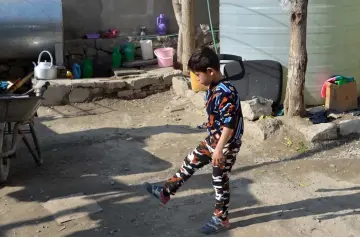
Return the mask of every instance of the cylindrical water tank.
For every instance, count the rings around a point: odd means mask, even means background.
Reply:
[[[63,28],[62,5],[62,0],[0,0],[0,45],[1,49],[0,56],[0,60],[17,59],[35,59],[42,50],[49,50],[54,56],[55,52],[55,44],[63,44]]]
[[[359,35],[360,20],[359,15],[360,5],[358,0],[315,0],[308,3],[307,39],[308,63],[305,87],[305,104],[310,105],[319,105],[325,103],[319,94],[323,84],[330,76],[336,74],[355,77],[360,94],[360,40]],[[258,60],[265,59],[279,61],[286,70],[288,63],[290,36],[290,12],[281,9],[279,0],[220,0],[220,45],[221,53],[241,55],[246,60]]]

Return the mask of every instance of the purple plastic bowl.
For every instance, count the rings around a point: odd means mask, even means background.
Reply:
[[[94,33],[88,33],[90,34],[86,34],[87,39],[96,39],[100,38],[100,34]]]

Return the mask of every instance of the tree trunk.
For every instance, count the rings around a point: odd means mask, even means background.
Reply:
[[[182,55],[182,59],[183,71],[185,74],[189,74],[189,71],[187,65],[192,53],[194,52],[195,48],[195,40],[194,7],[194,1],[196,0],[182,0],[181,9],[182,7],[182,24],[181,24],[183,47]]]
[[[307,12],[308,0],[291,0],[291,22],[290,47],[288,69],[288,78],[285,101],[284,102],[284,111],[286,116],[290,117],[301,116],[301,117],[305,115],[304,92],[305,77],[307,66],[307,51],[306,46],[307,24]]]
[[[181,9],[181,5],[180,1],[183,1],[181,0],[172,0],[173,9],[174,9],[175,16],[179,29],[178,39],[177,52],[177,62],[181,64],[182,60],[183,43],[182,34],[182,24]]]

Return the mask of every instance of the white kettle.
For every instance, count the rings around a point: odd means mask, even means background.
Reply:
[[[56,66],[53,65],[53,58],[50,52],[48,51],[42,51],[39,55],[38,60],[38,64],[37,66],[35,62],[33,62],[35,68],[34,69],[34,74],[35,78],[43,80],[49,80],[56,79],[57,77],[57,70]],[[49,62],[46,61],[42,62],[40,61],[42,56],[45,52],[46,53],[50,56],[51,61]]]

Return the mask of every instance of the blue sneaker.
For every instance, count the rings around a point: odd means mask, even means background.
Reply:
[[[159,199],[161,203],[165,205],[170,199],[170,196],[168,196],[164,195],[164,188],[160,186],[154,185],[152,185],[146,182],[145,184],[144,182],[144,186],[148,192],[158,199]]]
[[[200,231],[205,234],[215,234],[219,232],[223,231],[229,228],[230,227],[230,223],[228,218],[224,221],[223,221],[219,218],[214,216],[207,224],[202,227]]]

